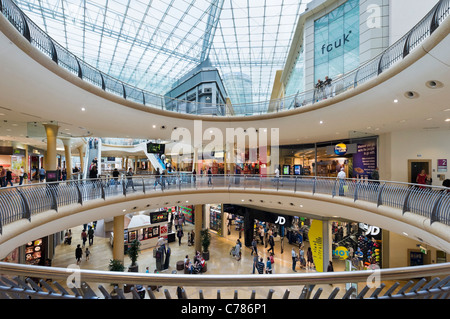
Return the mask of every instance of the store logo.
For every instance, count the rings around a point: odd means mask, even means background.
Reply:
[[[340,143],[335,146],[334,151],[336,155],[345,155],[347,151],[347,145],[343,143]]]
[[[333,251],[333,255],[337,257],[342,260],[344,260],[348,258],[349,256],[349,252],[347,248],[343,246],[339,246]]]
[[[369,235],[375,236],[379,234],[380,232],[380,228],[375,226],[372,226],[368,225],[367,231],[365,233],[366,236]]]
[[[329,54],[333,49],[337,48],[336,49],[344,45],[348,42],[350,42],[350,40],[349,38],[352,32],[351,30],[346,34],[344,33],[342,38],[341,38],[338,40],[334,41],[334,43],[324,44],[323,43],[322,50],[322,55],[325,54],[325,49]]]
[[[275,222],[276,224],[283,225],[285,224],[286,220],[284,217],[280,216],[278,216],[277,220]]]

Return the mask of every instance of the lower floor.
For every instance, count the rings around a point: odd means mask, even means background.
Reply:
[[[253,274],[253,262],[252,249],[243,245],[242,256],[239,261],[230,254],[239,236],[239,232],[232,227],[230,234],[225,238],[212,232],[210,251],[210,257],[207,263],[207,270],[205,274],[219,274],[224,275]],[[274,289],[273,299],[281,299],[288,288],[290,292],[289,298],[297,299],[300,295],[304,286],[300,286],[253,287],[238,288],[232,287],[219,287],[209,288],[185,287],[188,299],[199,299],[199,289],[203,290],[204,298],[217,298],[217,291],[220,290],[221,298],[233,298],[236,290],[240,298],[250,298],[253,289],[256,293],[255,298],[266,299],[270,289]],[[108,270],[109,261],[114,257],[108,233],[104,231],[102,221],[98,221],[96,229],[96,235],[91,246],[88,241],[82,251],[88,248],[91,252],[88,260],[84,253],[79,265],[80,269]],[[56,246],[52,266],[65,267],[76,264],[75,249],[78,244],[82,244],[81,234],[83,225],[71,229],[73,238],[70,245],[62,243]],[[298,253],[298,245],[294,245],[287,242],[283,243],[283,253],[281,249],[280,236],[275,239],[273,274],[294,274],[292,267],[292,248]],[[195,253],[194,246],[188,245],[188,237],[184,236],[181,241],[181,245],[177,240],[169,244],[171,251],[171,255],[168,269],[162,272],[169,274],[181,274],[185,272],[176,268],[177,261],[183,261],[187,254],[192,260]],[[148,269],[150,273],[156,272],[156,260],[153,256],[153,248],[142,249],[138,259],[139,271],[143,273]],[[323,290],[320,298],[327,298],[336,286],[340,289],[336,298],[342,298],[346,291],[345,284],[325,284],[319,286]],[[177,287],[160,287],[159,291],[154,291],[156,298],[166,298],[164,290],[168,290],[172,298],[176,298]],[[258,254],[265,260],[270,254],[269,247],[258,243]],[[345,265],[343,261],[333,259],[334,271],[344,271]],[[297,262],[295,269],[297,273],[315,272],[315,269],[301,267]],[[185,234],[195,227],[191,224],[187,223],[183,226]],[[89,283],[93,289],[97,289],[98,285],[102,284],[108,290],[111,285],[99,283],[95,284]],[[126,268],[131,265],[130,259],[125,255],[124,264]],[[358,287],[358,292],[365,287],[365,283],[360,283]],[[304,250],[309,246],[308,242],[304,242]],[[201,276],[204,274],[194,274],[191,276]],[[131,292],[126,296],[132,298]],[[317,291],[318,285],[313,292]],[[390,288],[389,283],[385,285]],[[148,293],[145,298],[149,298]]]

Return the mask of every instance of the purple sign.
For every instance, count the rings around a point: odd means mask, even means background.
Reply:
[[[437,171],[440,172],[447,172],[447,163],[448,163],[447,159],[438,159],[437,162]]]
[[[357,144],[357,152],[353,156],[353,177],[359,177],[370,176],[377,166],[377,149],[376,140],[369,140],[361,144]]]

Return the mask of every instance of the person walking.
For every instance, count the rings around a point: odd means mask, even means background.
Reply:
[[[337,177],[339,180],[339,196],[344,196],[344,186],[346,175],[344,168],[341,168],[339,173],[338,173]]]
[[[12,171],[8,169],[6,173],[6,187],[8,183],[12,186],[13,186],[13,184],[12,179],[13,181],[12,175]]]
[[[212,185],[212,173],[211,168],[208,168],[207,174],[208,176],[208,185]]]
[[[271,257],[267,257],[266,266],[266,274],[272,274],[272,264],[270,258]]]
[[[263,259],[261,256],[256,266],[257,270],[258,270],[258,274],[264,274],[264,270],[265,266],[263,260]]]
[[[257,269],[257,265],[258,263],[259,257],[257,253],[256,252],[253,256],[253,263],[252,274],[255,274],[255,270]]]
[[[127,180],[126,189],[130,186],[131,186],[133,191],[136,191],[134,187],[133,179],[132,177],[134,173],[133,174],[132,168],[129,168],[129,169],[126,175],[127,176]]]
[[[292,256],[292,270],[295,272],[297,272],[295,268],[296,268],[297,259],[297,255],[294,248],[293,247],[291,252]]]
[[[90,227],[89,225],[88,236],[89,240],[89,244],[90,246],[93,245],[94,235],[94,230],[91,225]]]
[[[86,246],[85,255],[87,261],[88,261],[90,256],[90,252],[88,248]]]
[[[254,236],[251,244],[252,248],[251,256],[252,255],[254,255],[252,254],[258,255],[257,244],[256,238]]]
[[[23,166],[21,166],[21,168],[19,170],[19,185],[22,185],[23,184],[25,171]]]
[[[270,247],[267,251],[269,252],[270,250],[273,254],[274,252],[274,247],[275,243],[274,242],[274,238],[272,234],[271,233],[268,239],[268,242],[270,246]]]
[[[83,244],[82,246],[84,247],[86,243],[87,239],[87,234],[85,229],[83,229],[81,235],[81,237]]]
[[[312,252],[311,247],[308,247],[307,254],[307,268],[309,269],[313,269],[314,264]]]
[[[5,168],[2,166],[0,166],[0,187],[6,187],[6,173],[7,173]]]
[[[81,260],[83,252],[81,246],[80,248],[80,244],[78,244],[76,249],[75,252],[75,256],[77,261],[77,265],[79,265],[81,262]]]
[[[183,232],[181,228],[178,228],[177,235],[177,236],[179,240],[179,247],[181,244],[181,240],[183,236]]]

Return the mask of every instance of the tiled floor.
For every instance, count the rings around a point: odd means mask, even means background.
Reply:
[[[252,274],[252,262],[251,249],[244,246],[242,252],[242,258],[238,261],[230,255],[230,251],[238,237],[238,232],[232,229],[231,234],[228,238],[219,237],[213,231],[210,249],[210,257],[208,261],[207,274]],[[108,270],[109,261],[112,257],[112,249],[108,238],[96,236],[92,246],[87,246],[91,252],[90,260],[85,260],[84,255],[80,266],[83,269]],[[56,247],[53,266],[60,267],[66,267],[76,263],[75,256],[75,249],[77,244],[82,244],[81,235],[82,226],[72,228],[73,238],[71,245],[62,244]],[[276,238],[274,273],[293,273],[292,266],[291,250],[294,246],[298,252],[298,246],[290,245],[285,238],[284,253],[280,251],[280,237]],[[176,268],[176,262],[184,259],[185,255],[193,256],[195,247],[187,245],[187,235],[182,240],[181,246],[178,245],[178,241],[170,243],[171,253],[169,269],[164,273],[172,273]],[[156,262],[153,256],[153,249],[146,249],[141,251],[138,261],[139,267],[139,272],[144,272],[147,266],[152,273],[156,268]],[[236,288],[219,287],[215,288],[203,288],[204,298],[216,298],[219,289],[222,298],[233,298]],[[270,287],[258,287],[238,288],[239,298],[249,298],[254,289],[256,293],[256,298],[266,298]],[[275,291],[272,298],[281,298],[286,290],[290,289],[290,298],[299,298],[303,286],[296,287],[272,287]],[[339,297],[345,293],[345,284],[339,285],[322,285],[322,297],[326,298],[335,287],[340,287]],[[172,296],[176,298],[176,287],[164,287],[154,294],[159,298],[165,298],[163,290],[168,289]],[[192,287],[185,287],[188,298],[198,298],[198,288]],[[268,255],[267,250],[263,245],[258,246],[259,253],[265,260]],[[342,271],[344,266],[342,262],[334,261],[334,271]],[[185,224],[185,231],[190,231],[194,226],[190,224]],[[298,263],[296,269],[298,273],[312,271],[299,268]],[[129,266],[132,262],[125,255],[125,266]],[[95,283],[92,288],[98,287]]]

